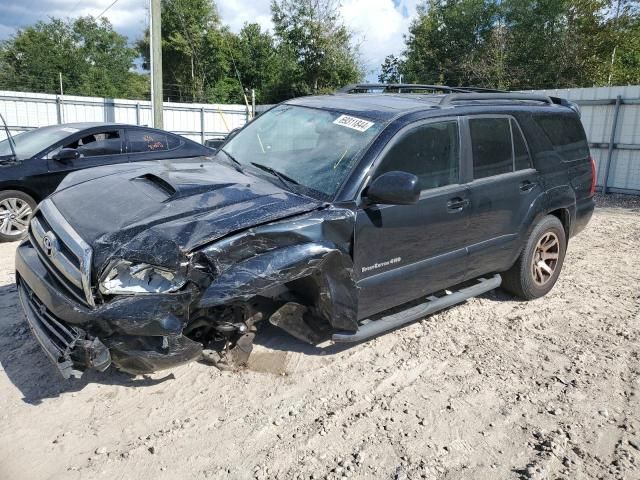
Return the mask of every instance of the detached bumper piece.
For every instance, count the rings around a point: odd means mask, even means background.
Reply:
[[[107,370],[111,363],[111,356],[106,346],[98,339],[87,339],[86,333],[80,328],[70,325],[55,317],[19,277],[17,281],[20,300],[28,322],[34,336],[41,346],[46,354],[53,362],[66,380],[72,377],[80,378],[84,370],[91,368],[101,371]]]
[[[109,337],[104,339],[108,346],[111,353],[114,365],[120,370],[135,375],[149,373],[173,367],[199,359],[202,354],[202,345],[182,335],[173,335],[171,336],[121,336]]]

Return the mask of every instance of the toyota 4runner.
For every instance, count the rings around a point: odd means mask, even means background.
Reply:
[[[18,247],[16,263],[18,292],[33,334],[65,377],[78,376],[89,367],[104,371],[111,364],[128,373],[145,373],[201,358],[204,352],[219,352],[214,362],[245,363],[260,323],[269,322],[308,342],[360,342],[500,286],[525,300],[543,296],[554,286],[561,270],[569,239],[586,227],[594,208],[595,169],[575,106],[566,101],[545,96],[442,87],[411,86],[411,94],[392,87],[350,89],[350,93],[294,99],[277,106],[247,125],[210,157],[114,165],[73,173],[34,212],[27,239]]]

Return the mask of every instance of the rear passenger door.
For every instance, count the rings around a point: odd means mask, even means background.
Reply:
[[[470,143],[472,180],[469,184],[470,211],[468,237],[468,248],[469,258],[466,278],[470,279],[490,272],[503,270],[509,267],[515,251],[519,248],[518,235],[530,206],[541,191],[538,173],[532,166],[529,150],[519,125],[513,117],[504,115],[467,117],[466,122],[466,135]]]
[[[460,184],[460,165],[461,147],[458,118],[411,125],[397,134],[387,147],[374,167],[372,180],[388,171],[402,171],[414,174],[418,177],[422,192],[416,205],[362,205],[356,213],[354,268],[359,290],[359,317],[363,318],[460,282],[464,275],[466,267],[467,196],[464,186]]]

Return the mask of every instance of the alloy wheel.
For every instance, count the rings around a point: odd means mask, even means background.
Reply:
[[[27,230],[29,221],[32,214],[32,208],[25,200],[17,198],[6,198],[0,201],[0,234],[18,237],[24,234]]]
[[[531,264],[531,269],[534,282],[539,286],[543,286],[550,281],[554,274],[559,262],[560,250],[560,242],[558,236],[553,232],[546,232],[540,239],[537,244],[534,253]]]

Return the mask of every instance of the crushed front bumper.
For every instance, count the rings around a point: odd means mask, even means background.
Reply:
[[[52,315],[43,303],[34,295],[32,290],[21,279],[17,279],[18,292],[23,309],[32,333],[41,346],[45,353],[58,368],[65,380],[71,377],[79,378],[82,374],[82,370],[88,368],[94,368],[100,371],[106,370],[111,365],[111,356],[105,345],[98,339],[88,340],[86,332],[79,328],[69,325]]]
[[[200,358],[202,346],[182,335],[184,316],[192,297],[190,292],[168,295],[147,295],[124,297],[95,308],[89,308],[68,297],[56,279],[48,270],[29,241],[25,241],[18,248],[16,255],[16,280],[23,309],[34,336],[65,378],[79,377],[84,370],[91,368],[104,371],[112,363],[121,370],[136,374],[147,373],[175,366]]]

